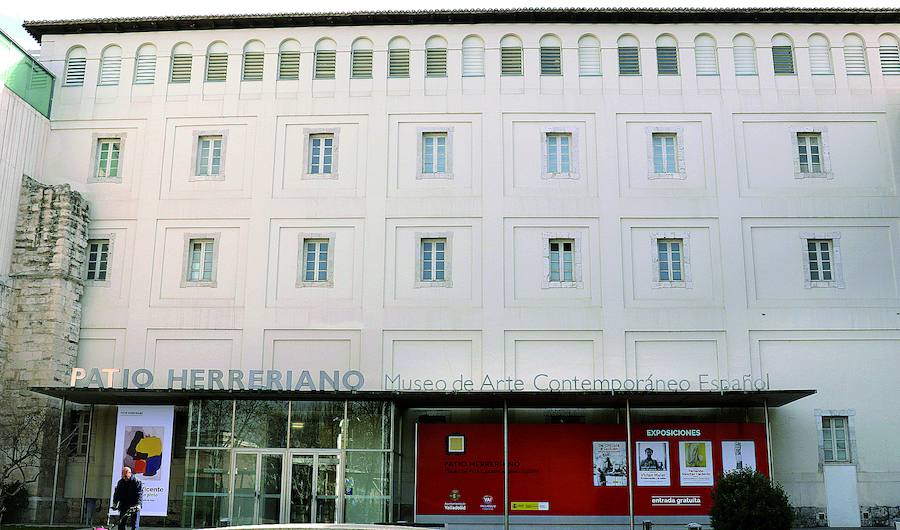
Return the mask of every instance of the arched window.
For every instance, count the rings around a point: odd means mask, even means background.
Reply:
[[[403,37],[395,37],[388,43],[388,77],[395,78],[408,78],[410,71],[410,44],[408,40]]]
[[[101,54],[99,75],[98,80],[98,85],[118,85],[120,80],[122,57],[122,48],[116,45],[112,45],[105,47]]]
[[[514,35],[506,35],[500,40],[501,63],[501,76],[521,76],[524,74],[523,65],[523,51],[522,42],[520,38]]]
[[[170,83],[189,83],[191,80],[191,75],[193,55],[193,50],[190,44],[182,42],[173,47],[171,60]]]
[[[671,35],[662,35],[657,38],[656,43],[657,71],[658,75],[679,75],[678,51],[676,39]]]
[[[888,34],[883,34],[879,39],[879,54],[882,72],[883,75],[900,75],[900,43],[894,35]]]
[[[739,34],[733,38],[733,53],[735,65],[735,74],[739,76],[754,76],[758,75],[757,66],[755,44],[752,38],[746,34]]]
[[[462,73],[463,77],[479,77],[484,76],[484,42],[479,36],[471,35],[465,38],[462,43]]]
[[[351,46],[351,77],[364,79],[373,77],[373,42],[367,38],[362,37],[354,40]]]
[[[713,76],[719,74],[717,56],[717,48],[715,39],[710,34],[701,34],[696,37],[694,45],[696,69],[697,76]]]
[[[336,73],[336,44],[334,40],[327,38],[323,38],[318,41],[315,46],[314,73],[314,79],[335,79]]]
[[[288,39],[279,44],[278,77],[279,80],[299,80],[300,51],[301,47],[299,42],[293,39]]]
[[[84,82],[86,63],[86,48],[79,46],[75,46],[68,51],[66,58],[65,72],[63,86],[82,86]]]
[[[811,35],[808,40],[808,45],[811,75],[833,75],[833,66],[832,62],[830,42],[824,35],[816,33]]]
[[[854,34],[847,34],[843,40],[843,49],[846,73],[849,75],[868,75],[868,70],[865,43],[861,36]]]
[[[157,56],[157,49],[155,45],[147,43],[139,47],[136,54],[134,84],[153,84],[155,79]]]
[[[265,46],[260,40],[251,40],[245,44],[243,51],[242,80],[247,81],[259,81],[263,80],[264,74]]]
[[[541,75],[554,76],[562,75],[561,54],[561,41],[556,35],[545,35],[540,40],[540,67]]]
[[[209,82],[222,82],[226,80],[227,76],[228,52],[227,45],[223,42],[219,41],[211,44],[207,49],[206,74],[205,80]]]
[[[598,38],[592,35],[583,35],[578,42],[579,76],[601,76],[601,53],[600,42]]]
[[[790,38],[784,34],[776,34],[772,40],[772,51],[774,74],[795,75],[795,67],[793,49],[793,44]]]
[[[632,35],[622,35],[617,41],[619,71],[619,75],[640,75],[640,51],[638,39]]]
[[[447,40],[440,36],[433,36],[426,40],[425,49],[425,54],[426,66],[425,64],[426,77],[447,77]]]

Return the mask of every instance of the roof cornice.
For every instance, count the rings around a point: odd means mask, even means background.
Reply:
[[[162,31],[203,30],[257,28],[398,25],[560,23],[593,24],[602,23],[635,23],[652,24],[693,23],[803,23],[814,24],[831,23],[854,24],[900,24],[900,9],[888,8],[849,9],[835,8],[810,9],[788,8],[709,9],[689,8],[654,9],[645,8],[522,8],[516,9],[429,10],[415,11],[372,11],[321,13],[289,13],[267,14],[104,18],[61,20],[27,21],[22,26],[39,42],[44,35],[59,34],[117,33]]]

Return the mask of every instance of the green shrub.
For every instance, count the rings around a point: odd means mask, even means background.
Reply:
[[[712,492],[711,525],[716,530],[790,530],[793,514],[786,494],[779,483],[774,484],[763,474],[750,468],[722,474]]]

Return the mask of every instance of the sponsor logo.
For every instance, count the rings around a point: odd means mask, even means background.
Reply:
[[[448,496],[450,500],[444,503],[443,507],[445,511],[466,511],[467,507],[466,503],[460,501],[461,497],[461,493],[458,489],[454,489],[449,492]]]
[[[701,498],[698,496],[651,496],[651,506],[701,506]]]
[[[549,511],[549,502],[527,502],[520,501],[516,502],[515,501],[511,503],[511,511]]]
[[[496,509],[496,505],[494,501],[494,497],[489,494],[482,496],[482,502],[480,505],[481,510],[487,511],[491,511]]]

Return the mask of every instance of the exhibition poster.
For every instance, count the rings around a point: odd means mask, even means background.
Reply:
[[[757,469],[756,460],[755,445],[753,441],[743,440],[739,441],[722,441],[722,455],[723,471],[726,472],[744,469]]]
[[[131,467],[134,477],[143,483],[143,497],[141,515],[154,516],[166,516],[167,512],[174,412],[174,406],[123,406],[118,408],[111,491],[110,498],[121,475],[122,467]]]
[[[683,486],[713,486],[714,480],[712,458],[712,442],[708,441],[679,441],[680,484]]]
[[[637,478],[637,486],[670,486],[670,476],[669,453],[668,442],[644,441],[638,441],[636,455],[639,460]]]
[[[597,487],[608,486],[627,486],[627,453],[626,441],[593,441],[593,485]]]

